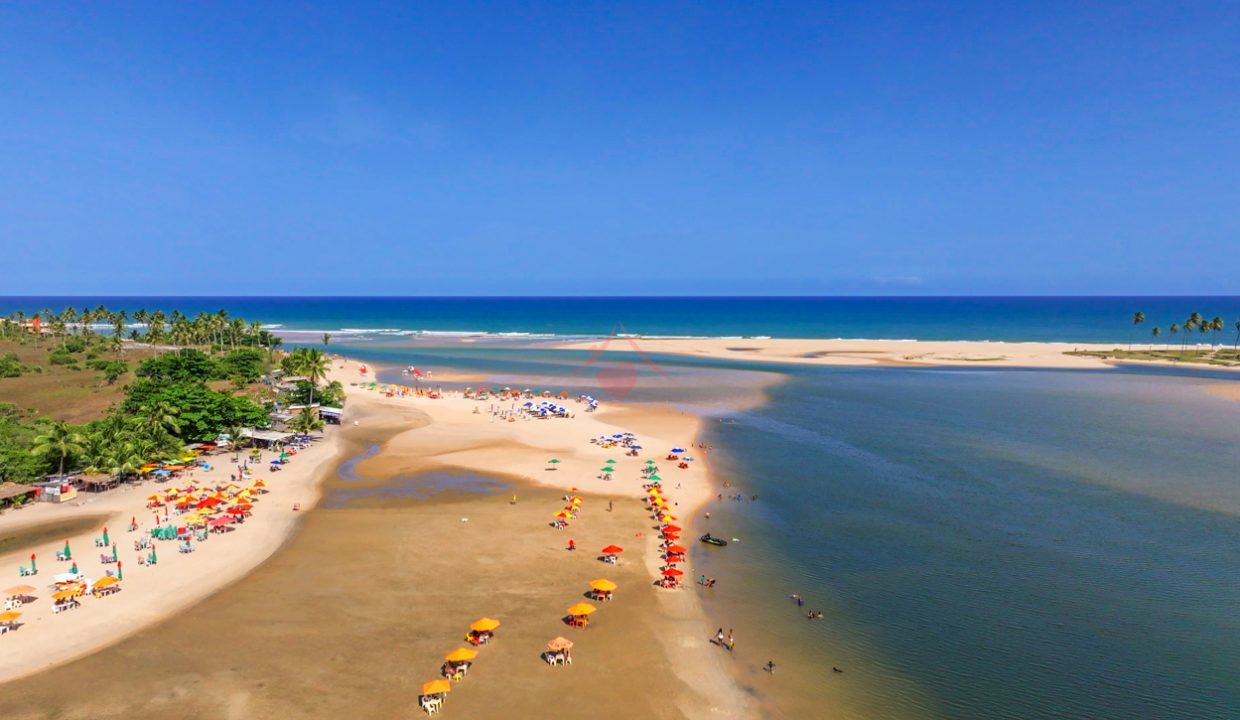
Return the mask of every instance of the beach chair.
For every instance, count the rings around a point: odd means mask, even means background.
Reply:
[[[69,556],[65,554],[61,551],[57,551],[56,555],[57,561],[65,562],[69,560]]]
[[[111,555],[106,553],[100,553],[100,562],[103,564],[109,564],[113,562],[113,559]]]

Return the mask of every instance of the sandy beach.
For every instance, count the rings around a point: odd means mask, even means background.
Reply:
[[[107,679],[116,667],[150,663],[163,679],[179,663],[190,663],[199,683],[230,685],[223,667],[243,667],[282,691],[225,693],[227,700],[189,703],[152,685],[145,709],[125,717],[150,717],[180,707],[186,717],[333,717],[342,712],[335,699],[311,706],[294,689],[347,659],[325,649],[356,644],[382,656],[358,662],[376,673],[389,673],[392,661],[409,668],[390,678],[373,709],[415,707],[418,683],[434,678],[439,654],[454,648],[468,622],[485,613],[505,621],[503,642],[487,659],[497,674],[485,683],[484,664],[449,702],[449,711],[471,712],[511,701],[508,682],[548,685],[547,693],[522,693],[531,715],[550,697],[613,698],[614,708],[591,713],[590,717],[627,717],[639,685],[650,717],[748,717],[754,709],[731,678],[727,653],[707,642],[711,634],[692,582],[677,591],[653,587],[659,566],[657,527],[643,506],[640,469],[647,457],[661,461],[668,447],[693,445],[699,418],[679,411],[651,406],[611,406],[561,419],[502,421],[486,401],[394,397],[349,385],[363,379],[355,362],[336,360],[332,373],[350,392],[346,423],[268,482],[273,488],[244,527],[184,557],[164,543],[157,568],[125,562],[125,591],[101,601],[86,597],[80,609],[52,618],[47,601],[34,604],[25,627],[4,637],[3,678],[10,681],[0,712],[9,717],[41,717],[52,707],[62,717],[119,715],[133,689],[123,694]],[[557,686],[537,656],[548,639],[575,632],[559,622],[564,607],[578,600],[594,577],[608,577],[622,585],[616,600],[603,606],[578,649],[573,682]],[[82,515],[121,529],[122,561],[133,555],[123,525],[151,492],[146,484],[69,507],[41,507],[0,517],[5,535],[46,522]],[[706,453],[695,451],[691,469],[661,468],[674,513],[690,538],[696,508],[713,493]],[[507,483],[502,491],[476,496],[458,491],[436,493],[433,499],[402,497],[400,479],[427,472],[482,473]],[[563,531],[548,526],[569,486],[586,498],[582,516]],[[633,431],[645,449],[639,458],[591,443],[589,438]],[[222,620],[240,636],[288,640],[287,648],[213,641],[207,636]],[[90,560],[97,528],[69,538],[87,574],[102,574]],[[310,669],[275,668],[257,655],[290,658],[331,656],[332,662]],[[76,699],[53,698],[39,689],[66,683],[93,688]],[[596,561],[597,547],[613,543],[627,548],[618,567]],[[332,679],[340,702],[374,687]],[[339,502],[310,511],[322,484]],[[196,651],[171,659],[163,638]],[[29,552],[24,549],[7,552],[0,561],[13,567]],[[358,458],[345,481],[335,471],[343,460]],[[617,461],[610,482],[598,471],[610,458]],[[38,547],[40,557],[53,558],[57,540]],[[271,582],[290,591],[273,606]],[[565,551],[570,536],[582,550]],[[40,586],[52,570],[41,570]]]
[[[1073,350],[1098,351],[1114,349],[1115,344],[1031,343],[957,341],[915,341],[765,338],[760,339],[696,338],[648,338],[613,339],[559,344],[556,348],[605,352],[630,352],[661,353],[727,360],[818,365],[894,365],[917,366],[989,366],[1084,369],[1108,367],[1112,364],[1099,358],[1065,355]]]

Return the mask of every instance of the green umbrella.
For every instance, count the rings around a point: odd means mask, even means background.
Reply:
[[[112,545],[112,556],[114,561],[118,561],[118,555],[117,546],[114,542]]]
[[[648,480],[652,482],[661,482],[661,478],[657,475],[652,475],[650,476],[649,476]]]
[[[548,463],[555,464],[557,464],[561,462],[559,459],[553,458],[549,460],[548,459]]]
[[[117,580],[123,580],[123,569],[122,564],[118,559],[117,566]]]
[[[648,465],[654,465],[655,463],[655,461],[651,460],[647,460],[646,463]]]
[[[37,573],[37,567],[36,556],[33,552],[30,557],[31,563],[31,570],[33,573]]]
[[[149,564],[154,564],[157,562],[157,558],[155,545],[152,545],[148,560]]]
[[[107,527],[103,527],[102,540],[105,547],[110,544],[109,536],[108,532]]]
[[[71,555],[70,546],[67,539],[64,546],[63,553],[66,559],[70,559]]]
[[[616,470],[612,467],[609,466],[601,468],[601,472],[606,472],[610,473],[615,471]]]
[[[617,461],[613,459],[610,459],[605,462],[609,465],[615,464]]]

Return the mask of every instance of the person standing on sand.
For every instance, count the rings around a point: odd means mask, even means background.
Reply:
[[[722,647],[724,644],[724,640],[725,638],[723,629],[721,627],[717,630],[716,637],[716,643]]]
[[[729,629],[727,636],[726,645],[727,648],[730,652],[734,650],[735,641],[734,638],[734,633],[732,629]]]

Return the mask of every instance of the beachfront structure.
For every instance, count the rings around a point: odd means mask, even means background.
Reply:
[[[241,437],[249,439],[254,443],[260,443],[268,447],[274,444],[286,444],[292,441],[295,435],[294,433],[271,430],[261,430],[253,428],[243,428],[240,433]]]

